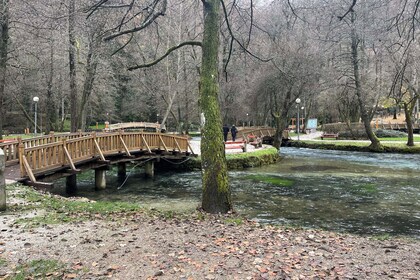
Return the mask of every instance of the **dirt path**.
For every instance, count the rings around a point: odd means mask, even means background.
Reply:
[[[233,216],[205,216],[197,212],[187,219],[154,217],[143,214],[116,214],[109,219],[98,216],[92,216],[89,221],[32,228],[26,228],[14,222],[21,215],[10,213],[0,217],[0,259],[6,263],[0,266],[0,279],[12,279],[18,265],[24,265],[33,260],[57,260],[65,264],[65,269],[49,275],[47,279],[302,279],[420,279],[420,251],[419,240],[392,239],[381,241],[355,236],[315,230],[290,229],[279,227],[263,226],[250,221],[245,221],[240,226],[228,222]]]

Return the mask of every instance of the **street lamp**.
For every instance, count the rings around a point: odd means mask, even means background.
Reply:
[[[303,116],[302,114],[302,125],[304,128],[304,124],[305,122],[304,123],[305,114],[305,110],[304,112],[305,107],[303,105],[301,108]],[[304,132],[303,129],[302,127],[302,132]]]
[[[34,98],[33,96],[33,100],[35,107],[35,114],[34,118],[35,126],[34,132],[36,137],[37,131],[37,104],[39,100],[39,97],[35,96]]]
[[[301,103],[301,99],[299,98],[298,97],[295,101],[297,105],[297,119],[296,126],[297,130],[296,128],[298,139],[299,142],[300,138],[300,133],[299,135],[300,129],[300,124],[299,113],[300,109],[299,104]]]
[[[250,125],[249,118],[249,114],[247,113],[246,113],[248,125],[249,128]]]

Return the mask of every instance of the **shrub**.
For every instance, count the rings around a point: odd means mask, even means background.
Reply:
[[[379,129],[375,131],[376,136],[380,138],[402,138],[407,137],[407,133],[395,130],[389,130]]]

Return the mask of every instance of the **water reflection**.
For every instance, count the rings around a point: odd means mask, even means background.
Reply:
[[[287,148],[282,148],[281,153],[283,158],[280,163],[259,168],[230,172],[230,179],[235,207],[237,211],[261,222],[279,224],[288,224],[367,234],[402,234],[420,238],[420,207],[419,200],[420,155],[381,154]],[[140,171],[136,171],[130,177],[122,188],[114,173],[108,172],[108,189],[98,192],[93,191],[93,173],[88,172],[78,178],[79,194],[95,200],[121,200],[135,202],[147,207],[169,210],[187,210],[196,208],[199,204],[201,189],[200,172],[158,174],[154,179],[144,179]],[[64,188],[59,186],[55,192],[62,192]]]

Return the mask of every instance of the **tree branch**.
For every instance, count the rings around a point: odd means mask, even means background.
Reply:
[[[202,44],[201,42],[193,41],[186,41],[188,42],[184,42],[167,50],[167,52],[162,56],[154,61],[150,63],[139,65],[128,68],[129,71],[131,71],[142,68],[147,68],[157,64],[171,53],[176,50],[184,46],[202,46]]]
[[[100,0],[99,2],[95,4],[91,7],[89,9],[88,8],[86,12],[89,12],[87,16],[88,19],[96,10],[97,10],[104,4],[109,1],[107,0]]]
[[[231,28],[226,7],[226,6],[223,0],[220,0],[223,10],[224,17],[226,22],[227,28],[232,39],[231,40],[230,45],[228,58],[224,66],[224,72],[227,73],[227,67],[229,63],[231,56],[233,48],[233,41],[237,42],[240,47],[247,53],[253,57],[263,62],[268,62],[272,60],[271,58],[269,59],[264,59],[259,57],[251,52],[235,37]]]
[[[357,0],[353,0],[353,3],[352,4],[347,11],[343,16],[338,16],[338,18],[340,21],[344,19],[352,10],[353,12],[353,9],[357,2]]]
[[[166,11],[167,4],[167,0],[163,0],[163,6],[160,11],[156,13],[150,14],[146,19],[140,26],[130,29],[118,32],[109,36],[105,37],[104,40],[107,41],[111,40],[115,38],[123,35],[132,33],[137,32],[144,29],[154,22],[158,17],[163,16],[165,15]],[[156,3],[160,1],[156,0]]]

